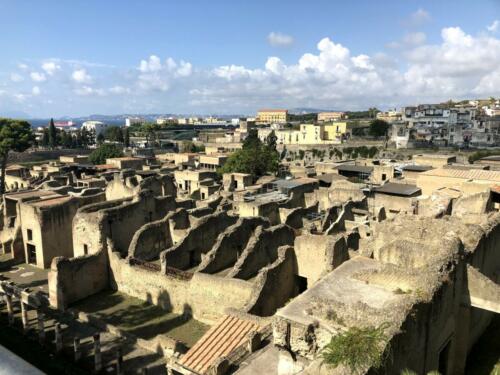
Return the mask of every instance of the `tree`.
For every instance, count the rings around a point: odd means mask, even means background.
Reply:
[[[89,155],[89,161],[94,164],[104,164],[108,158],[122,157],[123,153],[121,148],[114,144],[102,144],[95,150]]]
[[[73,144],[73,138],[68,132],[64,131],[62,131],[61,134],[61,144],[66,148],[71,148]]]
[[[125,127],[123,130],[123,142],[125,147],[130,147],[130,136],[128,127]]]
[[[100,145],[104,143],[105,138],[102,132],[101,133],[100,132],[96,138],[96,141],[98,145]]]
[[[124,139],[122,131],[120,127],[116,126],[111,126],[107,128],[106,129],[104,133],[104,137],[108,140],[112,142],[118,142],[123,143]]]
[[[266,144],[263,144],[259,139],[256,132],[250,131],[248,136],[243,145],[242,149],[237,151],[230,155],[223,167],[219,169],[218,173],[247,173],[257,178],[269,172],[272,173],[276,173],[279,168],[279,154],[276,149],[273,139],[266,139]]]
[[[47,128],[43,128],[43,133],[41,141],[41,145],[45,147],[48,147],[49,145],[49,132]]]
[[[386,121],[378,119],[374,119],[376,120],[371,121],[369,131],[370,135],[377,137],[386,136],[390,125]]]
[[[0,187],[0,194],[5,194],[5,172],[9,154],[9,151],[22,152],[29,148],[34,143],[34,137],[31,126],[28,122],[20,120],[16,120],[4,118],[0,118],[0,166],[1,170]]]
[[[57,144],[57,132],[54,123],[53,119],[51,118],[50,120],[48,133],[49,137],[49,145],[53,150]]]

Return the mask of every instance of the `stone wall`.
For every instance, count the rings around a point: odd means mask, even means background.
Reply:
[[[293,245],[295,235],[293,229],[285,225],[282,224],[266,229],[262,227],[258,227],[253,236],[248,243],[245,249],[227,277],[233,277],[246,280],[251,278],[257,274],[261,269],[274,262],[278,256],[278,249],[280,246]]]
[[[72,303],[99,292],[109,287],[108,267],[108,263],[106,251],[104,250],[94,254],[70,259],[62,257],[54,258],[51,265],[51,269],[48,275],[49,293],[50,304],[55,308],[64,310]]]
[[[270,316],[274,314],[277,309],[285,305],[288,300],[298,294],[298,290],[295,280],[295,276],[297,273],[293,248],[289,246],[283,246],[278,249],[278,257],[275,262],[260,271],[255,282],[255,291],[254,298],[249,302],[247,310],[248,313],[260,316]]]
[[[345,239],[341,234],[333,236],[327,235],[303,234],[295,238],[294,246],[297,265],[297,275],[307,278],[308,287],[312,285],[324,275],[337,267],[349,258],[347,246]]]
[[[269,222],[263,218],[257,217],[253,218],[241,218],[233,225],[229,227],[222,233],[218,237],[216,242],[210,251],[206,255],[197,270],[198,272],[209,273],[216,273],[234,265],[240,255],[246,246],[255,229],[259,226],[266,228],[269,227]]]
[[[213,324],[221,318],[227,308],[242,309],[247,303],[253,293],[253,285],[243,280],[222,278],[214,275],[195,273],[191,279],[177,278],[137,266],[129,265],[125,259],[121,259],[119,253],[110,253],[111,279],[111,284],[114,289],[161,307],[165,310],[180,314],[189,313],[196,319],[209,324]]]
[[[203,217],[187,232],[186,236],[171,248],[161,253],[160,257],[162,266],[173,267],[181,270],[185,270],[191,268],[200,264],[202,260],[202,255],[210,251],[220,233],[233,224],[239,219],[235,216],[230,216],[225,212],[219,212]]]

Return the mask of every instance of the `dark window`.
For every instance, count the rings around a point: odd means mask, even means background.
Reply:
[[[296,275],[295,277],[296,279],[296,283],[298,290],[299,293],[301,293],[307,290],[308,282],[307,283],[307,278],[300,276]]]
[[[382,174],[382,181],[385,181],[386,179],[386,174]]]
[[[36,264],[36,248],[35,246],[31,244],[27,244],[27,249],[28,263],[32,264]]]
[[[83,246],[84,255],[87,255],[88,253],[88,246],[89,245],[85,244]]]
[[[31,229],[27,229],[27,237],[28,241],[32,241],[33,237],[33,234]]]

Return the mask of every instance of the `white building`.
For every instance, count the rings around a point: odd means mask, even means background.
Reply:
[[[97,136],[102,133],[107,129],[108,125],[102,122],[98,121],[87,121],[82,124],[82,129],[84,129],[90,132],[95,132],[96,137]]]

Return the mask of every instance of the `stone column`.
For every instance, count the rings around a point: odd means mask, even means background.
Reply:
[[[12,300],[12,296],[7,294],[5,296],[6,306],[7,304],[8,320],[10,325],[12,325],[14,322],[14,316]]]
[[[26,334],[29,328],[29,324],[27,310],[28,306],[21,300],[20,301],[21,311],[21,315],[23,327],[24,334],[25,332]]]
[[[94,369],[96,373],[100,372],[102,368],[102,358],[100,340],[100,335],[101,334],[97,333],[93,335],[94,343],[94,355],[95,367]]]
[[[75,362],[78,362],[81,358],[80,340],[80,338],[76,337],[74,339],[74,358]]]
[[[116,356],[116,374],[118,375],[122,375],[123,373],[123,355],[122,350],[120,347],[117,349]]]
[[[60,323],[56,323],[55,326],[55,343],[56,353],[60,353],[62,351],[63,347],[63,342],[62,338],[61,325]]]
[[[39,344],[43,346],[45,342],[45,336],[44,317],[44,313],[39,310],[37,310],[37,320],[38,330]]]

